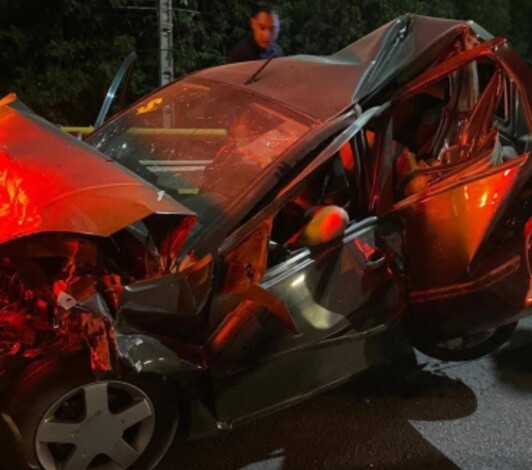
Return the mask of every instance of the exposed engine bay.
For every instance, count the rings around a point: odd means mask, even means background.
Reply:
[[[73,234],[53,233],[19,239],[4,245],[0,251],[0,371],[8,370],[10,360],[27,359],[86,350],[90,351],[92,369],[97,374],[117,368],[118,351],[113,323],[116,314],[119,309],[124,286],[159,277],[176,271],[178,254],[187,232],[182,226],[191,226],[193,219],[185,219],[176,227],[162,226],[160,217],[155,223],[153,219],[136,223],[108,238],[90,237]]]

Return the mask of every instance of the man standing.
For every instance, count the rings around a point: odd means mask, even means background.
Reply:
[[[227,58],[229,62],[234,62],[247,61],[261,59],[267,59],[271,57],[279,57],[283,55],[282,49],[276,42],[280,28],[280,23],[278,14],[276,10],[273,6],[261,3],[254,6],[249,21],[251,32],[248,36],[237,43],[230,51]]]

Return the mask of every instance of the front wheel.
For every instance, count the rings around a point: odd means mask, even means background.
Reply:
[[[418,350],[427,355],[434,358],[446,361],[463,361],[476,359],[486,355],[494,351],[507,341],[513,333],[517,325],[517,321],[501,327],[461,336],[442,342],[436,344],[419,341],[415,341],[414,345]]]
[[[97,470],[151,469],[158,463],[172,442],[177,427],[179,415],[177,407],[173,406],[170,392],[158,376],[135,376],[126,380],[118,379],[94,380],[85,364],[80,367],[80,361],[52,361],[31,368],[9,393],[10,398],[6,407],[7,411],[19,429],[26,460],[22,468],[36,467],[46,470]]]

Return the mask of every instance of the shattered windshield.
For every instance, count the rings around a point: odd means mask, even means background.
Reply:
[[[272,165],[309,130],[309,123],[301,116],[276,104],[243,91],[210,81],[188,78],[156,92],[89,136],[88,143],[167,193],[198,215],[198,222],[203,226],[215,223],[226,209],[237,202]]]

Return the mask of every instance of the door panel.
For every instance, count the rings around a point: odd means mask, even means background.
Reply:
[[[377,218],[367,216],[360,201],[360,157],[353,142],[372,118],[376,118],[389,107],[385,105],[368,110],[328,144],[325,149],[286,185],[271,202],[226,240],[220,251],[225,267],[219,273],[223,285],[241,285],[238,289],[220,289],[214,295],[212,316],[214,329],[209,340],[214,359],[212,374],[218,420],[233,422],[268,411],[328,387],[351,376],[358,371],[384,360],[404,347],[403,341],[381,340],[402,310],[404,297],[393,272],[394,257],[378,233]],[[334,206],[359,220],[351,221],[342,238],[315,247],[306,247],[297,241],[316,209]],[[234,308],[218,310],[224,292],[233,296]],[[269,240],[265,233],[253,235],[268,223]],[[239,279],[226,283],[236,272]],[[230,260],[238,260],[237,265],[231,266]],[[247,243],[255,248],[243,250]]]
[[[503,216],[508,217],[507,209],[511,206],[514,186],[523,166],[523,159],[517,159],[508,163],[468,176],[457,175],[401,202],[396,206],[404,228],[407,265],[407,281],[411,306],[410,310],[414,329],[419,334],[431,334],[440,339],[469,331],[484,329],[488,326],[499,326],[521,309],[525,277],[520,274],[526,261],[522,241],[512,239],[507,248],[501,242],[488,257],[478,258],[479,251],[486,239],[501,223]],[[499,296],[501,286],[511,286],[511,295]]]
[[[371,218],[355,224],[346,231],[342,245],[323,248],[312,252],[308,249],[299,255],[296,263],[290,264],[290,261],[267,272],[262,282],[263,287],[276,296],[283,299],[292,315],[299,334],[295,336],[282,335],[265,348],[264,354],[277,354],[315,342],[350,329],[360,333],[390,321],[390,312],[386,309],[375,311],[373,316],[360,316],[354,312],[373,298],[376,292],[385,282],[393,280],[385,254],[378,245],[375,234],[376,218]]]
[[[445,138],[427,154],[424,147],[414,148],[407,165],[397,175],[397,202],[393,209],[400,217],[404,229],[406,268],[410,303],[409,314],[413,331],[427,340],[430,335],[434,341],[500,326],[514,320],[522,308],[528,280],[526,274],[523,233],[523,213],[526,202],[518,195],[526,176],[527,154],[517,157],[518,143],[505,136],[501,141],[497,114],[504,96],[504,84],[507,72],[492,50],[498,43],[496,39],[448,59],[419,77],[401,92],[393,106],[395,116],[417,93],[428,93],[435,81],[447,76],[452,78],[466,71],[475,72],[464,75],[474,80],[465,89],[470,95],[469,106],[461,110],[456,100],[447,100],[443,114],[451,124]],[[403,128],[416,132],[416,122],[402,122]],[[462,89],[454,84],[449,91]],[[399,140],[402,136],[400,132],[393,135]],[[481,92],[478,97],[472,90]]]
[[[342,240],[335,244],[311,250],[304,249],[287,260],[267,271],[261,282],[261,287],[275,297],[283,300],[296,327],[296,335],[263,308],[254,315],[221,353],[214,369],[214,383],[218,418],[224,421],[233,421],[267,411],[337,383],[397,353],[396,343],[390,339],[385,347],[380,338],[400,313],[403,305],[401,292],[389,267],[389,262],[375,233],[376,219],[370,218],[350,226]],[[402,351],[404,344],[398,340],[398,348]]]
[[[467,180],[459,179],[449,187],[410,198],[401,204],[400,214],[403,219],[406,236],[405,245],[408,261],[408,277],[411,297],[435,289],[440,289],[471,280],[468,268],[492,220],[511,189],[519,168],[515,164],[499,168],[483,176]]]

